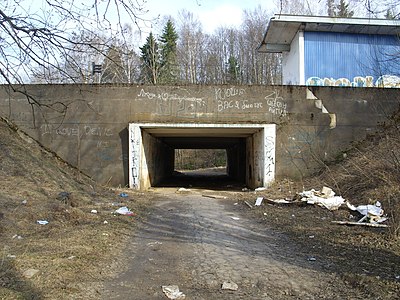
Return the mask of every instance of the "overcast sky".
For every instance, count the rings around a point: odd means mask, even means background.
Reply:
[[[184,9],[193,13],[202,22],[203,30],[208,33],[212,33],[217,27],[225,25],[232,26],[236,26],[241,24],[243,10],[248,9],[253,10],[260,5],[264,8],[268,8],[268,10],[276,12],[276,7],[274,4],[274,0],[174,0],[170,1],[162,0],[147,0],[146,7],[149,11],[149,15],[153,17],[170,15],[175,18],[177,17],[179,11]]]

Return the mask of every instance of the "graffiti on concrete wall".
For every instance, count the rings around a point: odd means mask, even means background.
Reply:
[[[187,95],[176,94],[178,93],[160,92],[156,93],[147,91],[145,89],[141,89],[140,93],[137,96],[137,100],[142,101],[155,101],[155,113],[162,115],[173,116],[188,115],[198,113],[207,113],[207,102],[203,98],[195,97],[190,96],[188,91],[184,90]]]
[[[311,86],[335,86],[358,87],[369,87],[400,88],[400,77],[393,75],[384,75],[379,77],[374,81],[374,76],[364,76],[366,77],[358,76],[355,77],[351,80],[347,78],[343,78],[335,79],[331,78],[309,77],[306,82],[306,85]]]
[[[73,126],[60,126],[54,127],[49,124],[44,124],[40,126],[40,131],[42,136],[48,135],[67,136],[71,136],[86,137],[91,136],[106,137],[114,135],[113,131],[109,128],[103,126],[99,126],[85,125],[81,126],[77,125]]]
[[[287,115],[287,104],[277,91],[275,91],[265,97],[266,102],[268,107],[268,111],[274,115],[285,116]]]
[[[264,148],[265,162],[264,164],[265,168],[265,175],[268,179],[269,178],[274,176],[275,164],[275,138],[270,136],[266,136],[265,139],[264,144],[265,150]]]
[[[140,156],[141,134],[139,126],[135,126],[131,124],[129,126],[129,139],[130,155],[129,159],[130,163],[130,177],[129,175],[130,181],[130,187],[138,189],[139,188],[140,160],[139,162]]]

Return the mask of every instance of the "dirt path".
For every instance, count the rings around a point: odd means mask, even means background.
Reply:
[[[166,188],[161,199],[154,203],[149,215],[141,225],[128,249],[127,270],[119,275],[115,280],[107,284],[102,295],[103,299],[167,299],[160,288],[165,285],[178,285],[181,291],[186,295],[186,299],[343,299],[340,291],[341,281],[334,275],[323,272],[323,262],[315,261],[305,254],[296,252],[290,240],[283,235],[242,215],[232,199],[218,200],[206,197],[202,197],[200,193],[180,194],[168,193]],[[235,282],[238,286],[237,291],[221,290],[222,282]]]

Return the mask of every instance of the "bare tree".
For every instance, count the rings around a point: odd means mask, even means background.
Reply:
[[[77,48],[88,48],[100,55],[105,55],[104,39],[97,38],[106,33],[123,34],[124,30],[122,20],[129,21],[134,24],[143,18],[144,11],[143,2],[128,0],[85,1],[71,0],[53,0],[39,1],[41,6],[34,0],[3,0],[0,4],[0,78],[2,83],[12,84],[29,82],[33,70],[41,69],[48,73],[58,72],[74,81],[74,77],[70,75],[68,70],[64,68],[65,57],[72,59],[71,51]],[[78,28],[87,33],[77,40],[73,33]]]

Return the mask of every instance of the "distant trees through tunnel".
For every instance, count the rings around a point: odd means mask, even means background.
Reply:
[[[225,149],[175,149],[175,164],[174,169],[178,171],[185,170],[195,170],[209,168],[223,167],[226,168],[227,164],[227,154]]]

